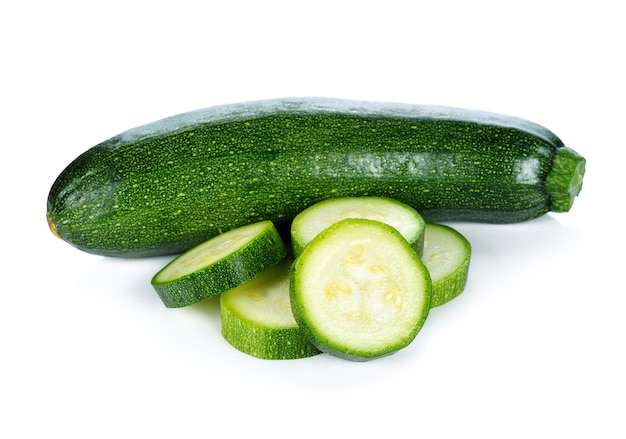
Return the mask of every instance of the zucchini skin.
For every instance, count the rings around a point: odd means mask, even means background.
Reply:
[[[299,212],[317,202],[332,197],[377,195],[393,198],[412,206],[428,221],[470,221],[508,224],[535,218],[553,210],[551,200],[567,189],[572,200],[560,204],[559,211],[568,210],[582,185],[585,160],[563,144],[556,134],[528,120],[485,112],[446,107],[357,101],[325,98],[286,98],[217,106],[181,114],[123,132],[87,150],[67,166],[52,185],[47,202],[48,221],[55,234],[82,251],[107,256],[140,257],[179,253],[225,230],[264,220],[287,223]],[[566,150],[575,156],[576,179],[569,168],[556,176],[549,175],[560,150]]]

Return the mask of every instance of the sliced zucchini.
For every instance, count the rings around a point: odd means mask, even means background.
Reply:
[[[431,296],[431,282],[429,272],[415,251],[396,229],[385,223],[364,218],[348,218],[335,223],[317,235],[303,250],[292,266],[290,280],[290,294],[292,310],[295,319],[310,341],[321,351],[344,358],[357,361],[365,361],[393,353],[409,345],[421,328],[429,312]]]
[[[428,222],[426,226],[424,248],[422,259],[430,273],[432,281],[432,296],[431,307],[439,306],[453,299],[464,291],[468,275],[471,253],[471,246],[469,242],[461,233],[449,226]]]
[[[209,298],[242,284],[283,259],[287,253],[284,243],[272,221],[261,221],[225,232],[194,247],[175,258],[155,275],[151,282],[165,305],[170,308],[187,306]]]
[[[308,340],[298,326],[291,312],[289,292],[289,273],[292,259],[287,259],[268,269],[249,281],[220,295],[222,335],[230,344],[242,352],[261,359],[298,359],[312,356],[321,353]]]
[[[319,202],[301,212],[294,218],[291,228],[292,249],[295,256],[299,255],[305,246],[319,233],[331,225],[345,218],[363,218],[375,220],[386,223],[397,229],[400,233],[421,256],[423,249],[425,222],[421,215],[413,208],[399,201],[384,197],[365,196],[361,197],[354,197],[334,198]]]

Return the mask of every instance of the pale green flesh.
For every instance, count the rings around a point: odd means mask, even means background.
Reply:
[[[297,256],[308,243],[323,230],[342,219],[351,218],[364,218],[378,221],[388,224],[396,229],[415,249],[418,253],[422,253],[425,222],[416,210],[405,204],[395,200],[383,197],[349,197],[329,199],[318,203],[308,208],[296,216],[292,222],[291,231],[293,253]]]
[[[464,290],[468,272],[471,253],[471,247],[466,238],[457,231],[447,226],[439,224],[427,223],[426,227],[422,259],[429,271],[432,281],[432,301],[431,306],[437,306],[447,302],[458,295]]]
[[[286,259],[247,282],[220,295],[222,334],[231,345],[243,353],[262,359],[295,359],[308,357],[322,353],[310,343],[298,326],[291,311],[289,292],[289,272],[292,260]]]
[[[394,352],[410,343],[425,320],[430,304],[431,283],[427,270],[416,254],[398,232],[386,224],[365,219],[347,219],[339,222],[316,237],[297,260],[291,301],[297,303],[294,309],[301,321],[307,327],[320,348],[331,353],[355,357],[372,358]]]
[[[245,283],[265,270],[283,260],[287,253],[283,240],[272,221],[263,221],[231,230],[215,237],[191,249],[177,257],[153,277],[151,283],[167,307],[180,307],[189,305],[209,298]]]
[[[266,230],[272,224],[268,222],[260,222],[237,228],[219,235],[193,248],[181,255],[161,270],[155,278],[155,282],[163,282],[175,280],[182,277],[199,270],[220,260],[249,243]]]
[[[223,305],[235,310],[240,317],[248,321],[252,325],[270,328],[297,328],[297,324],[292,314],[289,296],[289,273],[290,261],[286,260],[268,269],[253,279],[241,285],[222,294],[220,298]]]

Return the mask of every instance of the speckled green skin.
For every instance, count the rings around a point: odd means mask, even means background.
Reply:
[[[240,316],[234,308],[220,299],[220,310],[222,333],[223,337],[236,349],[247,354],[261,359],[274,360],[297,359],[310,357],[322,353],[309,342],[298,326],[284,327],[267,327]]]
[[[286,314],[291,308],[284,309],[284,305],[289,305],[289,278],[293,258],[285,258],[284,260],[247,282],[220,295],[220,311],[222,334],[225,340],[238,350],[254,357],[271,360],[305,358],[322,353],[311,344],[293,318],[289,319]]]
[[[131,257],[169,254],[182,251],[220,232],[261,220],[288,221],[305,208],[329,197],[372,195],[392,197],[415,208],[428,221],[457,220],[508,223],[532,219],[551,210],[551,194],[547,194],[545,182],[558,150],[564,148],[560,140],[547,129],[526,120],[482,112],[440,107],[365,102],[317,98],[296,98],[252,102],[213,107],[172,117],[124,132],[94,147],[75,159],[54,182],[48,197],[48,215],[58,234],[75,247],[94,254]],[[572,191],[559,183],[556,192]]]
[[[229,254],[220,259],[180,277],[173,279],[163,279],[161,273],[165,268],[160,271],[152,278],[151,283],[166,307],[171,308],[185,307],[213,297],[240,285],[260,274],[265,270],[283,260],[288,253],[281,237],[272,223],[267,220],[267,225],[260,234],[250,241],[235,249]],[[176,265],[178,258],[176,258],[169,263]]]

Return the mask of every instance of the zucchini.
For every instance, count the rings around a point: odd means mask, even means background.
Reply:
[[[287,258],[278,264],[268,269],[249,281],[220,295],[220,312],[223,337],[239,351],[261,359],[296,359],[308,357],[322,353],[310,343],[298,326],[291,311],[289,291],[289,282],[291,259]]]
[[[432,292],[431,307],[436,307],[448,302],[462,293],[466,286],[471,256],[471,246],[469,242],[461,233],[449,226],[441,224],[427,223],[425,229],[424,247],[422,259],[429,271],[432,282]]]
[[[391,354],[409,345],[425,322],[430,309],[432,284],[428,270],[414,250],[396,229],[382,222],[361,218],[347,218],[332,225],[317,235],[304,249],[292,266],[289,285],[292,311],[295,319],[306,336],[321,351],[343,358],[356,361],[365,361]]]
[[[47,199],[47,220],[52,232],[77,248],[94,254],[131,257],[178,253],[226,230],[265,220],[288,224],[300,211],[323,199],[353,196],[382,196],[396,199],[416,209],[428,221],[460,220],[499,223],[510,223],[532,219],[550,211],[567,212],[582,187],[585,159],[562,143],[556,135],[540,125],[519,118],[455,108],[317,98],[288,98],[218,106],[181,114],[123,132],[87,150],[68,165],[53,183]]]
[[[170,308],[187,306],[212,297],[243,284],[286,257],[287,251],[279,233],[271,221],[263,221],[236,228],[214,237],[188,250],[171,261],[152,278],[151,283],[166,306]]]
[[[408,241],[418,254],[422,253],[424,245],[424,235],[426,224],[420,214],[409,206],[396,200],[382,197],[349,197],[345,198],[333,198],[315,204],[297,215],[291,223],[291,243],[293,254],[297,257],[311,240],[324,229],[345,218],[367,218],[387,223],[399,231],[404,238]]]

